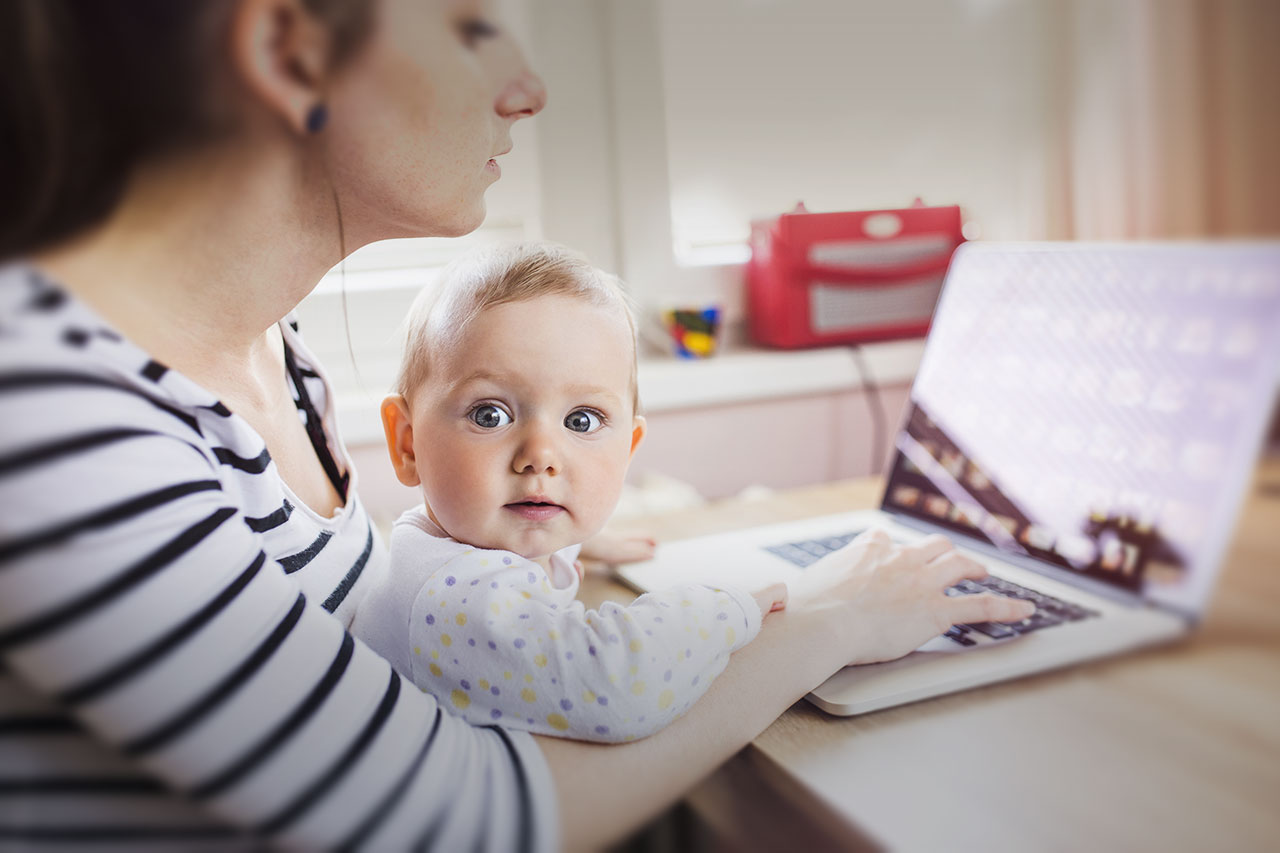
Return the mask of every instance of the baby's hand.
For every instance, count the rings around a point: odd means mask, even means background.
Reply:
[[[639,562],[653,558],[657,540],[649,536],[638,534],[623,534],[601,533],[583,543],[580,552],[581,559],[588,561],[596,561],[612,565]]]
[[[760,608],[762,619],[772,612],[785,609],[788,598],[788,589],[784,583],[775,583],[753,593],[752,597]]]

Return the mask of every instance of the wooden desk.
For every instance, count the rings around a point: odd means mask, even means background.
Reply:
[[[883,846],[895,850],[1228,850],[1278,849],[1280,841],[1280,459],[1261,466],[1246,503],[1213,604],[1200,630],[1184,643],[851,718],[830,717],[802,700],[687,798],[704,847],[729,850],[848,849]],[[666,539],[875,505],[879,482],[862,480],[784,493],[761,501],[718,503],[696,511],[648,519],[647,527]],[[627,601],[633,594],[617,584],[597,578],[583,589],[589,604],[608,598]]]

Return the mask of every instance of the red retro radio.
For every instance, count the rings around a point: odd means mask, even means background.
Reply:
[[[853,343],[921,335],[927,330],[951,255],[963,240],[961,211],[958,206],[928,207],[917,201],[916,205],[905,209],[811,214],[798,205],[796,211],[771,220],[752,223],[751,256],[747,269],[749,329],[756,343],[786,348]]]

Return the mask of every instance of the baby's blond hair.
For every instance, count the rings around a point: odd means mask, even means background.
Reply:
[[[431,354],[434,348],[452,344],[479,314],[490,307],[558,294],[580,299],[595,306],[618,309],[627,320],[632,354],[630,379],[633,409],[639,411],[636,365],[636,324],[630,300],[619,278],[593,267],[583,256],[555,243],[534,242],[472,252],[444,267],[435,286],[423,290],[412,306],[405,320],[405,343],[395,390],[407,400],[429,377]]]

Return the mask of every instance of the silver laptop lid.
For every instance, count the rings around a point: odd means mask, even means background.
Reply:
[[[900,431],[882,506],[890,512],[931,523],[1035,563],[1131,592],[1156,605],[1194,616],[1204,609],[1250,478],[1280,383],[1280,243],[1186,244],[1063,244],[966,244],[953,259],[911,394],[908,419]]]

